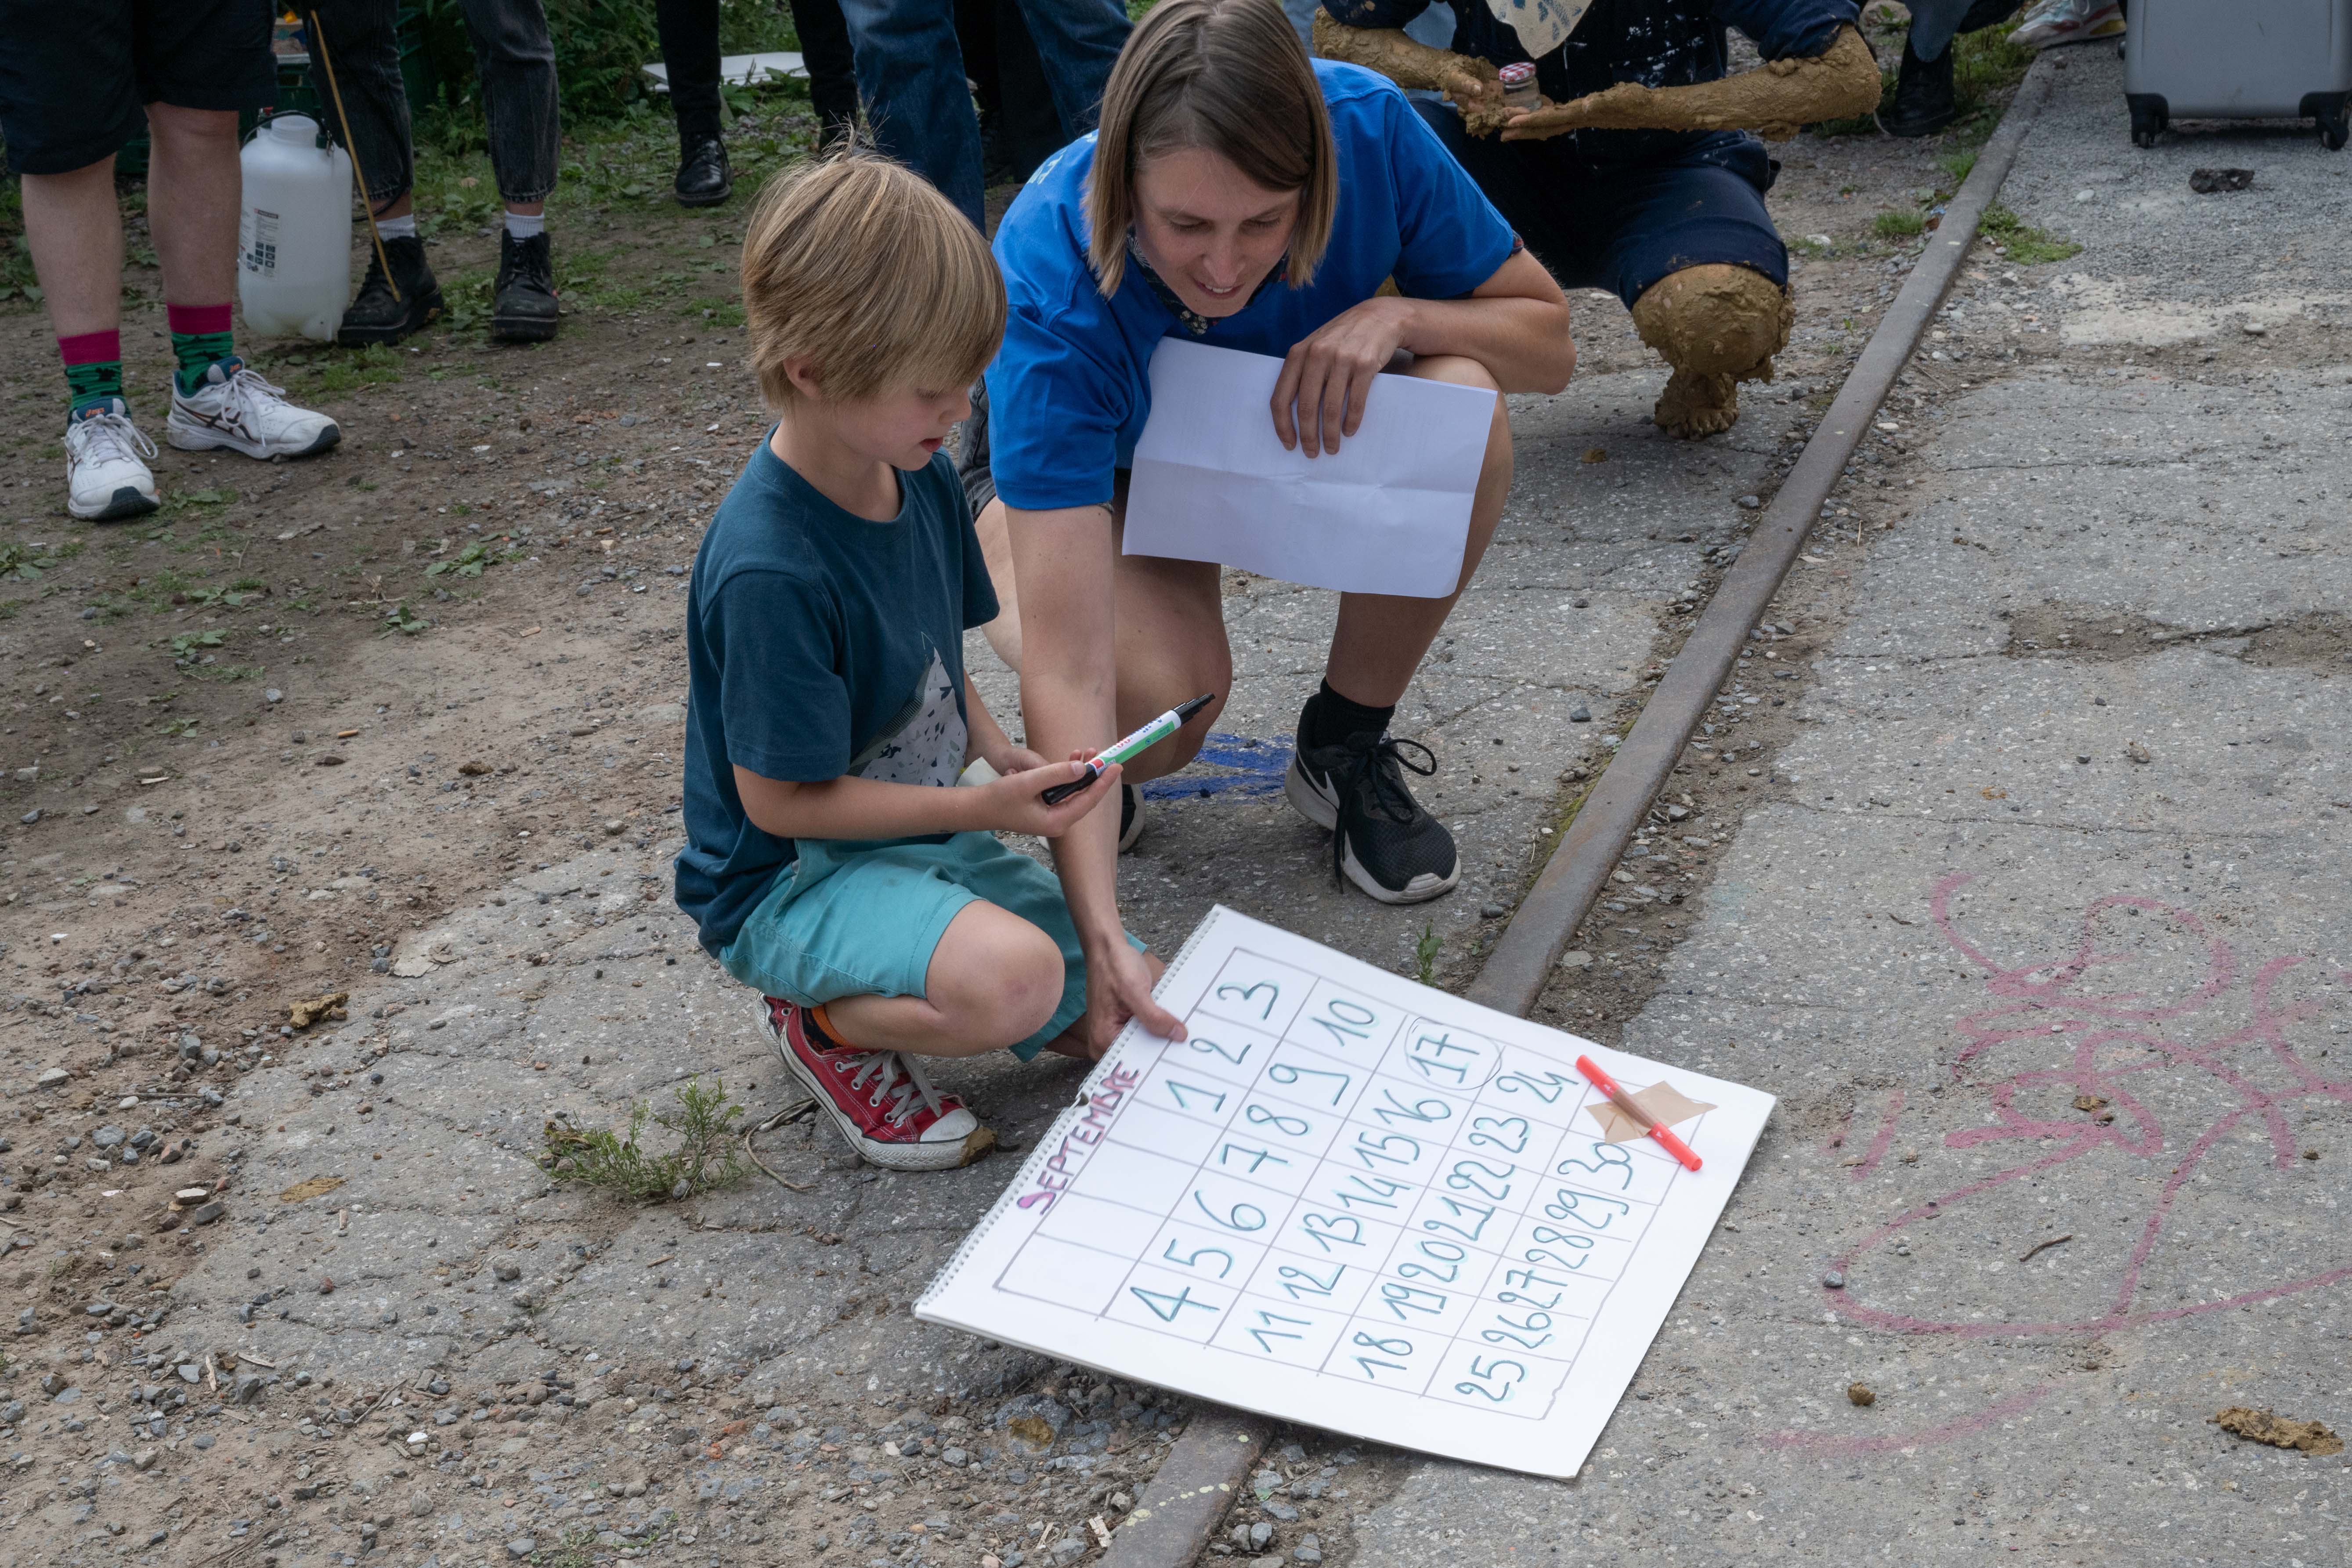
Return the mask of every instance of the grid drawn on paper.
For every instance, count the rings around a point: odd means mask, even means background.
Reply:
[[[1186,1039],[1163,1049],[1085,1168],[999,1275],[995,1287],[1232,1355],[1529,1419],[1543,1418],[1682,1167],[1648,1142],[1606,1144],[1584,1109],[1599,1097],[1568,1058],[1498,1042],[1236,947],[1188,1016]]]

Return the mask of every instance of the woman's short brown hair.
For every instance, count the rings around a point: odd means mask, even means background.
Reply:
[[[940,391],[971,383],[993,356],[1003,334],[1007,299],[993,256],[969,220],[919,175],[868,150],[856,149],[774,175],[762,190],[748,223],[740,264],[751,364],[770,406],[788,407],[797,396],[783,366],[788,357],[814,361],[827,399],[858,399],[906,384]]]
[[[1276,0],[1161,0],[1135,27],[1112,69],[1105,92],[1087,196],[1092,268],[1105,297],[1119,287],[1135,210],[1135,179],[1142,161],[1176,149],[1201,149],[1220,154],[1265,189],[1300,192],[1299,214],[1288,247],[1287,284],[1299,288],[1310,281],[1328,246],[1338,196],[1336,156],[1323,93],[1303,45]]]

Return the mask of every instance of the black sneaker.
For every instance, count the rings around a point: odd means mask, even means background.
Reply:
[[[1142,836],[1145,825],[1139,791],[1137,787],[1122,784],[1121,788],[1121,806],[1120,827],[1118,847],[1119,852],[1124,853],[1132,848]]]
[[[724,142],[715,136],[694,139],[684,150],[674,183],[675,198],[684,206],[699,207],[724,204],[731,195],[731,173]]]
[[[1433,753],[1419,743],[1361,731],[1331,746],[1297,748],[1286,776],[1285,793],[1291,805],[1312,822],[1333,831],[1334,868],[1379,902],[1406,905],[1437,898],[1455,887],[1460,876],[1459,857],[1450,833],[1415,802],[1402,776],[1407,771],[1427,776],[1435,772]],[[1313,700],[1299,722],[1299,734],[1309,733]],[[1413,763],[1401,753],[1403,747],[1420,752],[1427,765]]]
[[[490,335],[501,341],[533,342],[551,340],[556,334],[561,309],[553,284],[549,236],[543,232],[523,240],[502,231],[500,238],[500,262],[496,280]]]
[[[421,330],[443,311],[443,297],[425,256],[422,239],[415,235],[384,239],[383,258],[390,259],[390,275],[371,244],[367,269],[358,292],[340,321],[336,341],[344,346],[393,345]]]
[[[1922,61],[1914,54],[1906,39],[1893,99],[1875,112],[1876,122],[1885,134],[1900,138],[1919,138],[1945,129],[1958,118],[1954,80],[1954,50],[1949,45],[1935,61]]]

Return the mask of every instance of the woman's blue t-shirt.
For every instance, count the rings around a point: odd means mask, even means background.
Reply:
[[[1131,257],[1116,294],[1105,300],[1089,265],[1085,190],[1096,148],[1092,133],[1069,145],[1039,168],[1008,210],[993,242],[1011,307],[1003,347],[988,372],[992,470],[998,492],[1011,507],[1037,510],[1108,503],[1115,469],[1128,465],[1150,408],[1147,367],[1160,339],[1178,330],[1213,345],[1278,356],[1347,310],[1372,297],[1391,276],[1405,296],[1428,299],[1459,299],[1489,279],[1517,247],[1509,226],[1387,79],[1350,64],[1316,61],[1337,150],[1339,191],[1330,243],[1310,284],[1297,289],[1276,278],[1241,310],[1192,335]]]

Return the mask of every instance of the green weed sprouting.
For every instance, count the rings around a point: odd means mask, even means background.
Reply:
[[[625,1133],[604,1129],[577,1130],[560,1113],[546,1122],[539,1163],[560,1182],[586,1185],[628,1200],[647,1203],[679,1200],[735,1183],[750,1172],[735,1123],[743,1108],[731,1100],[718,1078],[707,1088],[697,1075],[674,1089],[675,1109],[657,1112],[646,1101],[632,1101]],[[640,1142],[648,1121],[677,1134],[677,1146],[667,1152],[650,1156]]]

